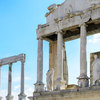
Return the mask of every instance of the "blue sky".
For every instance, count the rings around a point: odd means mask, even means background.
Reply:
[[[31,96],[34,89],[34,85],[32,85],[36,82],[37,66],[37,49],[36,30],[38,24],[42,24],[46,23],[45,13],[48,12],[47,7],[52,4],[55,3],[57,3],[58,4],[63,2],[64,0],[19,0],[0,0],[0,59],[11,56],[16,55],[21,53],[25,53],[26,54],[25,73],[25,93],[29,96],[30,94]],[[69,82],[70,84],[74,83],[76,84],[77,82],[76,77],[80,76],[79,75],[79,71],[80,67],[79,68],[80,62],[79,64],[80,57],[79,59],[80,53],[80,41],[79,39],[68,42],[66,42],[66,47],[68,60],[69,74]],[[17,95],[20,93],[20,78],[21,66],[20,62],[16,62],[18,63],[13,64],[13,82],[12,87],[13,95],[15,96],[14,100],[16,100]],[[100,34],[94,36],[88,37],[87,45],[88,69],[88,76],[89,74],[89,56],[91,52],[93,52],[100,51],[100,47],[98,46],[100,41],[99,38],[100,38]],[[4,96],[3,97],[7,95],[8,75],[8,66],[2,66],[1,70],[1,92],[0,94]],[[45,41],[44,42],[44,84],[46,79],[45,76],[49,66],[49,43]]]

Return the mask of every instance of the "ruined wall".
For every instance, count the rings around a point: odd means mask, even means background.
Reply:
[[[56,80],[57,74],[56,76],[57,71],[56,73],[57,69],[57,41],[53,41],[49,43],[49,69],[52,68],[54,69],[54,82]],[[68,71],[67,60],[66,53],[65,44],[64,42],[63,51],[63,77],[65,81],[66,79],[66,84],[68,84]]]
[[[69,92],[67,91],[59,91],[55,92],[57,91],[53,92],[45,92],[40,94],[42,95],[35,97],[34,97],[31,99],[29,100],[100,100],[100,86],[99,89],[97,89],[95,88],[90,90],[90,89],[87,90],[86,88],[82,90],[78,91]]]

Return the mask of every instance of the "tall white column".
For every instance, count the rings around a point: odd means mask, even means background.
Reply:
[[[61,32],[58,33],[57,42],[57,79],[63,80],[63,34],[62,36]]]
[[[20,88],[21,93],[17,96],[19,96],[19,100],[26,100],[26,95],[24,93],[24,63],[26,62],[22,61],[21,62],[21,90]]]
[[[43,40],[40,38],[38,41],[38,51],[37,64],[37,83],[35,85],[35,91],[38,92],[44,91],[43,77]]]
[[[82,25],[81,23],[80,29],[80,33],[81,31],[80,36],[80,77],[77,79],[79,79],[78,83],[80,87],[88,87],[89,86],[89,82],[88,79],[89,79],[87,75],[87,49],[86,51],[87,45],[87,39],[86,32],[87,34],[86,30],[86,26],[84,22]]]
[[[56,84],[55,88],[58,90],[66,88],[65,87],[65,83],[66,83],[63,79],[63,36],[62,31],[58,31],[60,32],[57,32],[57,36],[58,34],[57,39],[57,77]]]
[[[1,65],[0,67],[0,100],[2,100],[1,94],[2,96],[1,91]]]
[[[13,100],[12,91],[12,62],[11,64],[10,62],[9,67],[8,80],[8,95],[6,97],[7,100]]]

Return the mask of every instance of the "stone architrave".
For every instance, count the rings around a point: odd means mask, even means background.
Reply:
[[[20,54],[18,55],[9,57],[2,59],[0,59],[0,67],[4,65],[9,65],[9,69],[8,78],[8,95],[6,97],[7,100],[13,100],[12,91],[12,64],[18,62],[18,61],[25,62],[25,54]],[[21,67],[22,71],[21,69],[21,94],[19,96],[19,100],[25,100],[26,95],[24,93],[24,63],[21,63],[22,66]],[[1,97],[0,100],[2,99]],[[24,95],[23,96],[23,94],[24,94]],[[22,99],[23,98],[25,99]]]

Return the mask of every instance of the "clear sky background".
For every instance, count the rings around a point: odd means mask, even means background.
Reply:
[[[17,55],[21,53],[25,53],[26,54],[25,71],[25,92],[27,96],[31,96],[34,90],[34,83],[36,82],[37,72],[37,48],[36,29],[39,23],[40,24],[45,24],[46,22],[45,14],[48,12],[47,7],[52,4],[55,3],[59,4],[60,3],[64,2],[64,0],[0,0],[0,59],[11,56]],[[68,63],[69,75],[69,84],[77,84],[77,79],[75,78],[79,76],[80,62],[80,41],[79,39],[68,42],[66,42],[66,47]],[[14,96],[14,100],[17,100],[17,96],[20,92],[20,80],[21,68],[21,64],[22,63],[18,62],[14,64],[13,65],[13,77],[12,82],[13,80],[12,87],[12,95]],[[100,34],[96,35],[95,35],[88,37],[87,45],[87,49],[88,69],[88,75],[89,77],[90,57],[90,53],[93,52],[100,51]],[[1,94],[4,98],[2,99],[5,100],[5,96],[7,96],[8,80],[8,65],[6,66],[2,66],[1,71],[1,91],[0,96]],[[46,80],[45,76],[47,71],[49,67],[49,43],[45,41],[44,42],[44,66],[44,82],[45,84]]]

